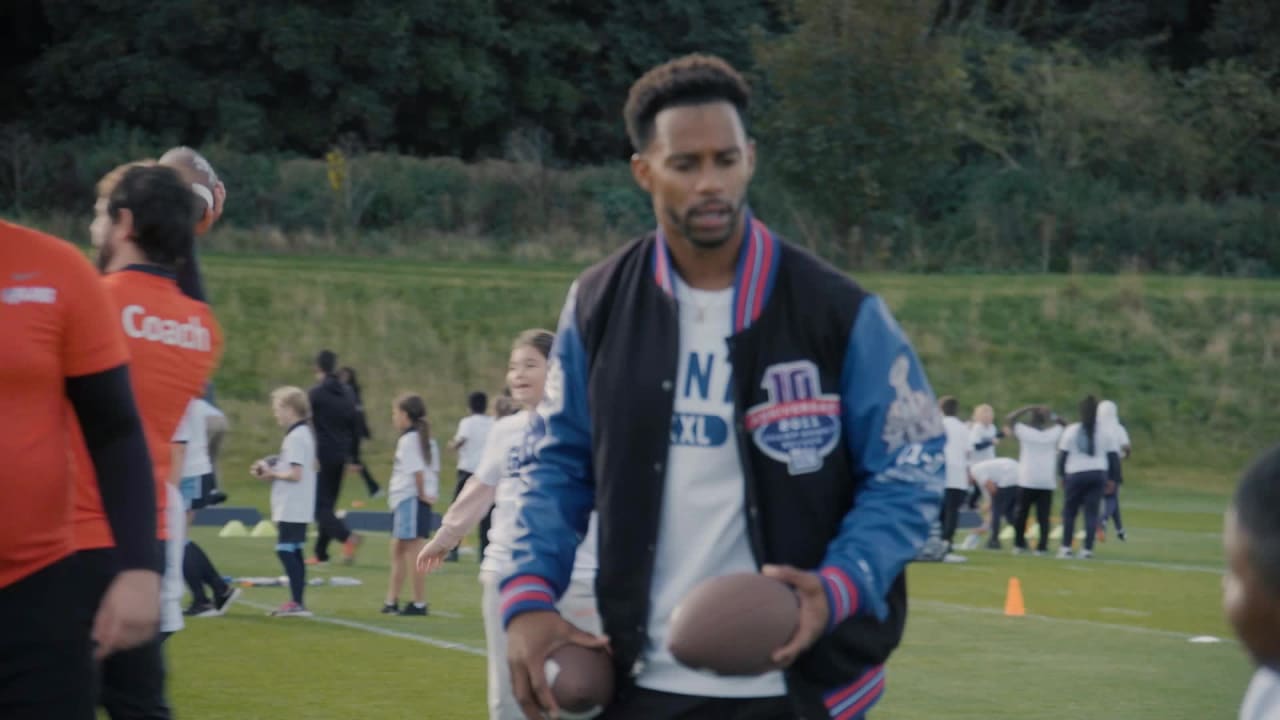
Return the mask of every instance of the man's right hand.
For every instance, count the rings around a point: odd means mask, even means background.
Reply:
[[[160,596],[160,574],[147,570],[126,570],[118,574],[109,586],[96,613],[92,630],[92,638],[95,643],[94,657],[99,660],[115,652],[134,648],[142,645],[154,638],[158,629]]]
[[[541,720],[545,717],[558,717],[559,710],[545,676],[544,668],[548,656],[560,647],[572,643],[585,647],[609,650],[607,637],[595,636],[578,629],[555,612],[547,611],[521,613],[512,620],[507,629],[508,661],[514,694],[527,720]]]

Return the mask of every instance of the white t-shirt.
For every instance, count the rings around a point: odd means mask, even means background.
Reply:
[[[1238,716],[1239,720],[1275,720],[1280,717],[1280,674],[1275,670],[1265,667],[1260,667],[1255,673],[1249,685]]]
[[[1018,462],[1010,458],[998,457],[979,462],[969,467],[969,471],[979,483],[994,482],[998,488],[1015,487],[1018,481],[1019,467]]]
[[[946,438],[944,449],[946,468],[946,489],[966,490],[969,486],[967,470],[968,462],[968,452],[970,447],[968,427],[963,422],[954,416],[943,416],[943,422]]]
[[[465,439],[465,443],[458,449],[458,460],[456,466],[458,470],[474,473],[480,463],[489,434],[494,425],[494,418],[483,414],[472,414],[460,420],[454,440]]]
[[[525,486],[519,470],[523,454],[523,445],[531,414],[525,410],[498,420],[494,423],[475,475],[478,481],[495,488],[495,503],[481,571],[505,575],[509,570],[520,496]],[[593,581],[597,570],[597,514],[592,512],[587,531],[576,552],[571,580]]]
[[[780,671],[754,677],[723,677],[693,670],[678,663],[666,648],[672,611],[696,585],[707,579],[736,572],[759,571],[748,540],[745,516],[745,489],[734,425],[734,405],[730,396],[732,372],[726,339],[732,332],[732,289],[712,292],[692,290],[677,278],[674,284],[679,306],[679,365],[657,545],[650,592],[648,639],[642,670],[636,680],[641,687],[672,693],[713,697],[760,697],[785,695],[786,687]]]
[[[440,459],[439,448],[434,438],[430,439],[431,461],[428,463],[423,456],[419,435],[416,430],[410,430],[401,434],[397,441],[393,464],[393,469],[388,491],[388,505],[393,509],[403,500],[418,497],[415,473],[424,472],[423,484],[425,492],[429,497],[439,497],[439,479]]]
[[[182,496],[179,489],[166,482],[167,504],[165,512],[168,538],[165,542],[166,563],[161,586],[160,631],[170,633],[183,629],[184,625],[181,603],[186,588],[182,568],[186,536],[186,513]]]
[[[1095,429],[1093,454],[1086,453],[1083,446],[1088,440],[1083,434],[1083,426],[1079,423],[1073,423],[1065,429],[1059,442],[1058,449],[1066,452],[1065,473],[1069,475],[1079,473],[1093,471],[1106,471],[1108,467],[1107,453],[1112,452],[1119,452],[1115,434]]]
[[[188,405],[172,440],[186,444],[181,477],[199,477],[213,472],[208,450],[208,440],[206,422],[206,414],[202,405],[208,405],[202,399],[194,399]]]
[[[1121,453],[1123,458],[1123,447],[1132,447],[1129,434],[1123,424],[1116,422],[1104,424],[1099,421],[1097,429],[1110,433],[1117,449]]]
[[[1041,430],[1019,422],[1014,427],[1014,434],[1020,445],[1018,486],[1032,489],[1045,489],[1052,490],[1056,488],[1056,460],[1057,444],[1063,433],[1063,427],[1055,424],[1045,429]]]
[[[316,471],[317,467],[315,439],[310,427],[305,423],[298,423],[290,429],[283,440],[276,468],[281,469],[294,465],[302,468],[301,481],[276,479],[272,482],[270,503],[273,522],[311,523],[314,519],[316,488]]]
[[[968,427],[968,438],[970,446],[969,463],[974,464],[995,458],[997,453],[994,441],[997,435],[997,428],[993,425],[984,425],[975,422]],[[983,442],[991,443],[982,448],[976,447]]]

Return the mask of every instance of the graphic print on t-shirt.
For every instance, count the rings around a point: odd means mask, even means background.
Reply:
[[[670,441],[672,445],[707,448],[723,446],[728,436],[728,424],[721,415],[691,412],[675,412],[672,417]],[[705,402],[710,400],[711,380],[714,373],[730,372],[727,358],[719,357],[713,352],[689,351],[681,364],[680,391],[681,400],[698,400]],[[732,383],[725,383],[726,390],[723,403],[731,403]]]

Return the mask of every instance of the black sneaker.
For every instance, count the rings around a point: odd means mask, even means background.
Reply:
[[[225,614],[230,604],[240,597],[242,590],[238,587],[232,586],[228,586],[227,591],[215,599],[214,608],[216,617]]]
[[[397,603],[384,603],[384,604],[381,610],[382,614],[394,615],[400,613]]]
[[[1126,532],[1122,529],[1117,532],[1118,537],[1122,542],[1126,541]]]
[[[184,616],[191,617],[200,617],[210,612],[216,612],[216,607],[211,602],[193,602],[187,609],[183,611]]]
[[[427,605],[418,606],[418,605],[411,603],[405,606],[398,614],[402,616],[427,616],[429,613],[429,609]]]

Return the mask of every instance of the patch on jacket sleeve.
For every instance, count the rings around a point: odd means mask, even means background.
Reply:
[[[758,448],[768,457],[787,464],[791,476],[815,472],[823,466],[825,459],[837,445],[841,430],[841,404],[839,395],[822,393],[818,368],[812,361],[802,360],[772,365],[764,371],[762,386],[768,394],[768,400],[749,409],[745,418],[745,426]]]
[[[888,382],[895,395],[886,416],[882,436],[890,454],[903,446],[918,444],[944,433],[940,411],[927,391],[912,388],[910,381],[911,361],[905,353],[895,359],[890,369]]]

